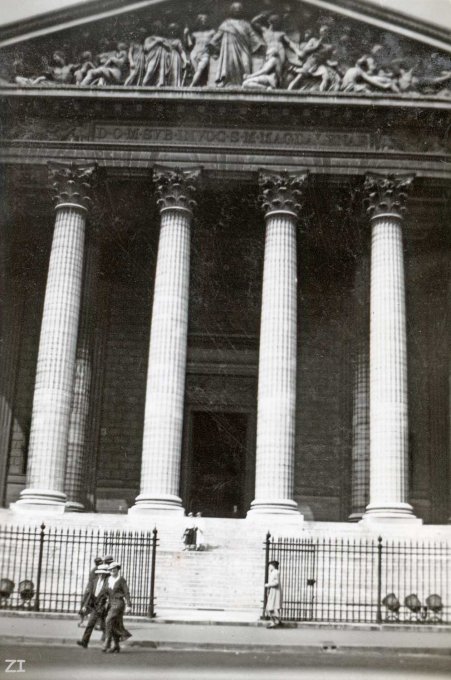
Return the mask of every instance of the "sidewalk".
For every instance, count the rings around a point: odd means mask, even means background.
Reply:
[[[304,624],[293,627],[269,630],[261,623],[246,624],[227,621],[216,623],[187,620],[183,622],[169,623],[126,617],[126,625],[132,634],[131,640],[124,644],[128,647],[144,647],[157,650],[198,650],[272,652],[291,652],[322,649],[363,652],[367,651],[380,652],[387,650],[400,653],[433,654],[451,655],[451,627],[441,626],[405,626],[350,624],[331,625],[325,624]],[[3,644],[53,645],[75,645],[84,630],[77,627],[77,617],[26,613],[2,612],[0,616],[0,638]],[[95,631],[92,638],[92,646],[100,646],[100,633]]]

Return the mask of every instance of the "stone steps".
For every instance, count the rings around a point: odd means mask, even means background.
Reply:
[[[219,609],[255,609],[260,607],[263,594],[264,570],[264,554],[262,550],[244,551],[238,546],[236,550],[226,549],[208,551],[190,552],[160,551],[157,558],[156,577],[156,592],[157,602],[164,603],[164,607],[185,607]]]

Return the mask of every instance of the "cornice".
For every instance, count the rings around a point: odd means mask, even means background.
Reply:
[[[207,150],[200,151],[194,147],[172,148],[162,146],[157,149],[145,149],[138,145],[101,145],[97,143],[71,142],[62,143],[47,141],[26,141],[3,142],[0,154],[0,162],[10,166],[39,167],[50,161],[70,160],[97,163],[108,175],[129,179],[146,176],[154,164],[161,164],[188,169],[193,167],[193,155],[208,175],[239,178],[243,182],[263,166],[276,172],[287,170],[295,173],[300,167],[310,170],[313,175],[361,176],[375,168],[381,173],[416,172],[418,176],[429,181],[449,182],[451,178],[451,155],[436,153],[391,152],[371,150],[320,150],[310,149],[288,156],[286,149],[270,155],[247,148],[238,151],[233,149]]]
[[[122,86],[91,90],[74,87],[45,88],[33,87],[20,88],[15,85],[1,85],[0,90],[0,98],[11,99],[69,101],[73,107],[84,102],[130,102],[136,104],[158,101],[158,103],[174,102],[183,103],[193,102],[203,104],[215,103],[222,104],[264,104],[280,106],[287,105],[307,106],[320,105],[328,107],[339,106],[343,107],[368,108],[447,110],[451,111],[451,99],[433,96],[409,94],[402,95],[394,94],[355,94],[351,96],[345,92],[308,94],[304,92],[281,90],[259,91],[242,90],[243,88],[228,88],[224,90],[206,87],[179,89],[144,88],[138,89]]]
[[[150,7],[165,4],[165,0],[131,0],[127,3],[122,0],[91,0],[91,2],[80,4],[31,17],[25,20],[10,23],[0,27],[0,47],[12,45],[44,35],[103,20],[117,15],[126,14]],[[451,52],[449,33],[446,29],[406,15],[395,10],[366,4],[360,0],[318,0],[302,0],[304,4],[390,31],[447,52]]]

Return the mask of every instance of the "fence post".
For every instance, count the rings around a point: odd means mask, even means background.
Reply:
[[[266,535],[265,544],[265,566],[264,583],[264,587],[263,606],[261,619],[265,619],[265,615],[267,599],[267,589],[265,586],[268,581],[269,569],[269,564],[270,541],[271,535],[269,530]]]
[[[45,531],[45,525],[43,522],[40,527],[39,545],[38,566],[36,584],[36,590],[34,606],[34,611],[40,611],[40,592],[41,578],[42,568],[43,554]]]
[[[155,570],[156,558],[157,536],[158,533],[156,527],[155,527],[152,533],[152,546],[151,569],[150,599],[148,614],[149,618],[154,618],[155,616],[154,594],[155,590]]]
[[[378,537],[377,554],[377,607],[376,620],[378,624],[382,624],[382,601],[381,603],[382,595],[382,538],[381,536]]]

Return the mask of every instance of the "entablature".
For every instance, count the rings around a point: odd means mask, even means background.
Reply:
[[[1,161],[6,163],[39,165],[62,158],[94,161],[107,169],[110,174],[135,176],[144,173],[156,163],[185,166],[202,165],[209,173],[241,175],[256,172],[262,167],[281,169],[305,167],[317,174],[363,174],[370,170],[397,172],[413,170],[420,176],[449,178],[451,166],[449,133],[451,102],[401,96],[372,100],[362,96],[338,95],[334,97],[296,93],[284,94],[235,91],[147,91],[139,93],[118,88],[102,91],[18,89],[5,87],[0,90],[1,117],[3,121]]]

